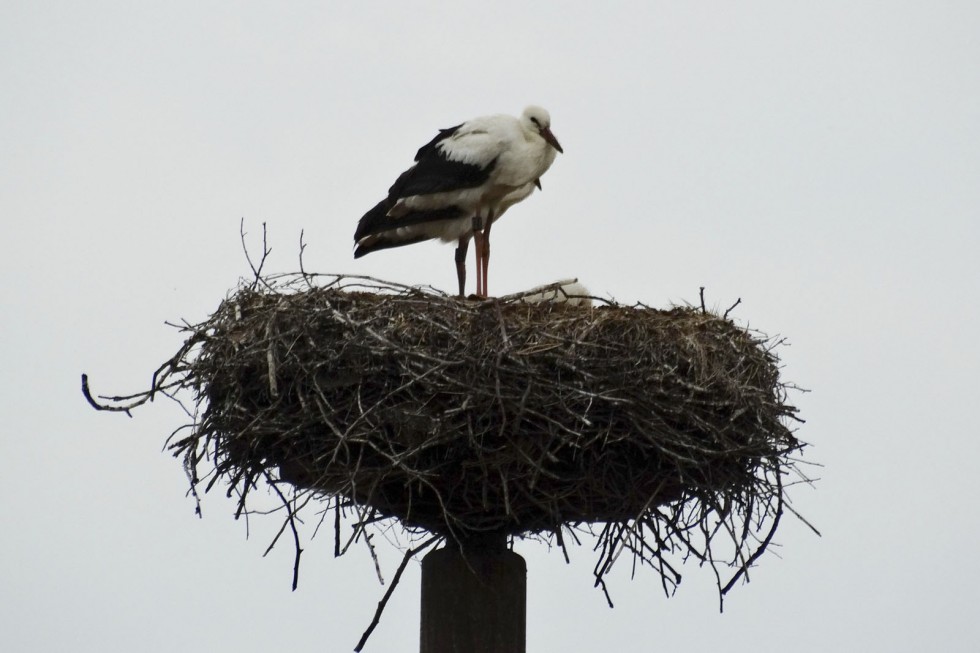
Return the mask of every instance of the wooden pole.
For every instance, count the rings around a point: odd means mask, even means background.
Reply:
[[[520,555],[506,548],[506,539],[500,536],[461,548],[452,542],[447,547],[431,551],[422,559],[420,653],[525,653],[526,619],[526,563]]]

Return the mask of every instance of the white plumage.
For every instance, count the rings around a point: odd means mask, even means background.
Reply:
[[[477,273],[477,295],[487,294],[486,278],[489,256],[489,234],[491,225],[510,207],[530,195],[562,148],[550,130],[550,116],[543,108],[531,106],[518,118],[506,115],[484,116],[444,130],[417,152],[415,165],[402,173],[389,190],[388,196],[362,217],[355,233],[355,258],[380,249],[400,246],[435,238],[457,242],[456,263],[460,294],[465,292],[465,257],[470,239],[476,237]]]
[[[568,279],[561,281],[537,287],[528,291],[510,296],[524,303],[536,304],[549,302],[554,303],[564,303],[571,306],[592,307],[592,301],[591,294],[586,287],[576,279]]]

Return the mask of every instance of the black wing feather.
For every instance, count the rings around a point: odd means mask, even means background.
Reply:
[[[382,232],[397,226],[391,223],[391,219],[386,215],[394,203],[387,198],[377,204],[361,217],[358,223],[354,236],[355,243],[366,236]]]
[[[401,227],[467,217],[461,208],[453,205],[429,211],[412,211],[397,218],[388,217],[388,213],[399,199],[416,195],[424,195],[480,186],[488,179],[496,164],[496,158],[485,166],[449,160],[437,144],[452,137],[463,124],[440,130],[435,137],[419,149],[415,158],[416,164],[401,174],[392,185],[386,198],[378,203],[359,220],[354,236],[355,243],[366,237],[380,234]],[[377,250],[407,245],[429,239],[423,236],[400,239],[380,237],[370,244],[357,247],[355,251],[355,259]]]
[[[485,166],[465,163],[448,159],[438,144],[444,140],[453,136],[462,125],[440,130],[438,135],[419,149],[415,158],[416,164],[401,174],[389,190],[389,199],[395,200],[416,195],[424,195],[460,189],[477,187],[485,182],[489,177],[496,164],[496,159]]]
[[[355,249],[354,256],[355,260],[367,254],[377,251],[392,248],[409,245],[429,239],[424,236],[419,236],[414,238],[405,240],[398,240],[381,238],[368,245],[360,246]]]
[[[454,135],[459,128],[464,124],[462,123],[453,127],[439,130],[439,134],[429,142],[421,147],[418,151],[414,160],[417,162],[429,154],[433,150],[435,150],[438,143]]]
[[[462,218],[467,217],[462,208],[453,205],[426,211],[413,211],[392,219],[387,214],[394,202],[387,198],[377,204],[359,220],[354,237],[355,242],[369,236],[412,225]]]

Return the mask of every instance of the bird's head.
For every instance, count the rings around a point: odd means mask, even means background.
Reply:
[[[562,147],[552,133],[550,128],[551,124],[550,114],[544,108],[532,105],[527,107],[522,114],[522,122],[527,130],[538,134],[556,150],[563,153]]]

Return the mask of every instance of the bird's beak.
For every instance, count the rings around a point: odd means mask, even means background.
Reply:
[[[563,154],[563,149],[549,128],[542,128],[540,132],[541,136],[553,147],[559,152]]]
[[[534,180],[534,183],[539,190],[542,190],[542,186],[540,180],[540,178]]]

